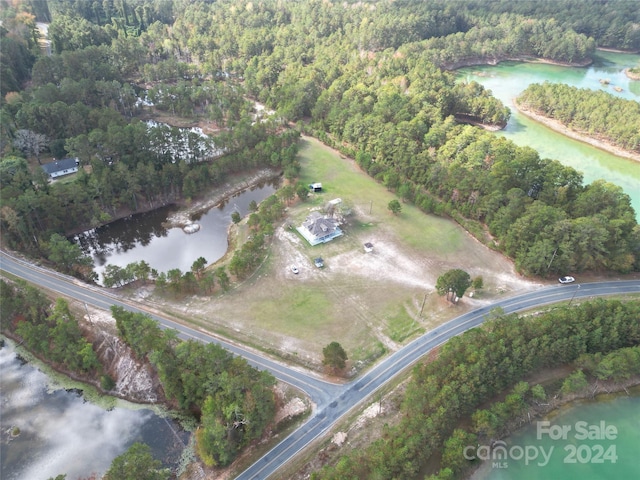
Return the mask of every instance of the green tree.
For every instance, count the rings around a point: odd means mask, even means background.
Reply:
[[[304,201],[308,198],[309,194],[309,189],[304,183],[300,182],[296,185],[295,192],[296,194],[301,201]]]
[[[587,380],[585,375],[582,370],[577,370],[577,371],[568,376],[564,381],[561,388],[561,392],[565,395],[577,392],[583,389],[588,385]]]
[[[446,295],[448,300],[453,300],[456,296],[460,298],[464,295],[465,291],[473,284],[468,273],[459,269],[452,269],[440,276],[437,280],[436,285],[436,289],[439,295],[444,296]]]
[[[402,206],[400,202],[396,199],[392,200],[388,203],[388,209],[395,215],[399,214],[402,210]]]
[[[293,185],[289,184],[280,189],[279,192],[279,196],[286,202],[287,206],[294,197],[295,197],[296,193],[296,189]]]
[[[71,273],[82,270],[86,273],[86,270],[93,268],[93,262],[91,258],[83,253],[78,245],[69,241],[61,235],[55,233],[51,235],[47,247],[48,257],[56,266],[66,272]]]
[[[191,271],[195,276],[198,280],[200,280],[204,274],[205,268],[207,264],[207,260],[203,257],[202,256],[200,257],[194,261],[191,267]]]
[[[461,473],[470,466],[470,462],[465,458],[464,454],[466,446],[478,444],[476,435],[467,432],[461,429],[455,429],[450,437],[445,443],[442,458],[443,465],[445,465],[456,473]]]
[[[150,447],[142,443],[136,442],[123,454],[114,459],[109,469],[104,475],[103,480],[168,480],[170,477],[170,470],[162,468],[162,462],[153,458]]]
[[[346,365],[346,361],[348,358],[346,353],[342,346],[336,341],[330,343],[330,344],[323,348],[323,365],[327,366],[335,371],[343,369]]]
[[[531,392],[532,396],[535,401],[545,401],[546,399],[546,393],[543,386],[539,384],[535,384],[531,389]]]
[[[230,285],[230,280],[228,275],[224,266],[222,266],[217,268],[215,274],[218,280],[218,282],[222,289],[224,291],[228,290]]]
[[[241,220],[241,216],[239,212],[235,211],[231,213],[231,218],[234,224],[238,224]]]

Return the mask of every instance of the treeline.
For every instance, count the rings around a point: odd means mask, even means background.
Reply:
[[[338,460],[337,464],[312,475],[312,479],[379,478],[415,478],[426,461],[441,451],[445,441],[454,431],[461,419],[472,414],[483,403],[510,388],[525,376],[540,370],[574,362],[586,354],[607,354],[615,350],[640,345],[640,301],[595,300],[577,305],[559,307],[539,316],[532,318],[497,313],[481,328],[474,329],[452,339],[443,346],[436,360],[417,366],[414,370],[401,407],[402,419],[398,425],[385,430],[383,436],[366,449],[352,452]],[[523,388],[516,392],[519,396],[507,397],[505,406],[516,412],[528,390]],[[440,478],[447,478],[450,473],[442,470]],[[539,389],[530,395],[542,395]],[[458,459],[463,451],[456,451]]]
[[[640,268],[640,233],[628,195],[619,187],[601,180],[584,187],[580,173],[555,161],[540,158],[537,152],[527,147],[518,147],[511,142],[471,127],[462,127],[448,120],[437,125],[425,136],[425,140],[433,141],[430,148],[411,156],[374,160],[370,148],[356,152],[357,162],[371,175],[426,212],[452,216],[478,237],[488,242],[515,260],[518,270],[532,275],[588,270],[613,270],[627,272]],[[487,225],[493,239],[486,240],[481,224]]]
[[[260,203],[258,211],[251,213],[247,221],[247,224],[251,230],[250,238],[239,248],[235,251],[229,266],[230,272],[240,278],[244,278],[249,274],[255,270],[264,259],[266,252],[266,238],[273,235],[275,231],[274,223],[278,220],[282,218],[285,212],[285,206],[277,195],[272,195]]]
[[[394,50],[357,44],[367,37],[362,30],[354,31],[362,6],[343,7],[324,3],[289,3],[280,9],[268,1],[242,10],[222,1],[211,5],[194,4],[187,7],[178,22],[190,40],[175,38],[203,62],[243,77],[247,91],[289,119],[309,118],[302,128],[356,159],[365,170],[408,201],[412,201],[425,211],[454,217],[482,239],[484,235],[482,223],[488,226],[495,245],[515,260],[521,272],[539,275],[585,270],[616,270],[624,272],[640,268],[638,249],[640,235],[628,197],[616,186],[600,182],[584,187],[580,173],[547,159],[540,159],[536,152],[454,122],[455,116],[493,124],[504,124],[510,115],[507,109],[477,84],[456,83],[454,77],[436,68],[424,45],[442,41],[423,31]],[[442,30],[449,28],[467,45],[482,44],[481,30],[493,24],[511,36],[522,30],[542,49],[557,45],[561,27],[550,19],[543,25],[536,20],[492,14],[463,17],[447,9],[452,19],[440,26],[439,37],[446,38]],[[436,17],[444,12],[426,1],[402,21],[382,3],[374,20],[404,28],[432,6]],[[203,45],[218,45],[215,53],[195,48]],[[411,2],[404,2],[399,9],[417,6]],[[437,50],[443,53],[446,41]],[[541,50],[534,55],[548,55]]]
[[[212,343],[205,344],[195,341],[178,341],[175,331],[162,330],[156,322],[146,315],[130,312],[114,305],[111,309],[121,338],[131,347],[139,359],[148,359],[157,370],[166,396],[185,412],[191,412],[199,421],[199,428],[196,434],[198,454],[208,466],[225,466],[232,462],[242,448],[262,436],[267,425],[272,422],[275,411],[275,398],[272,388],[276,381],[270,373],[253,368],[243,359]]]
[[[596,47],[596,42],[585,35],[577,33],[555,19],[542,20],[509,13],[483,17],[480,21],[466,32],[459,32],[443,37],[433,38],[420,43],[407,45],[407,49],[422,49],[432,62],[441,67],[450,69],[468,63],[472,64],[531,57],[542,58],[561,63],[589,63]]]
[[[542,84],[531,84],[517,99],[517,104],[524,108],[554,119],[560,122],[569,128],[603,140],[631,152],[640,153],[640,104],[636,101],[623,99],[599,90],[581,89],[562,84],[546,82]]]
[[[102,137],[107,143],[98,144],[108,148],[109,142],[118,142],[121,154],[111,155],[104,160],[96,159],[91,160],[91,174],[80,168],[75,181],[50,184],[39,169],[32,173],[24,160],[18,157],[7,157],[0,162],[0,194],[4,203],[0,214],[5,240],[10,247],[42,254],[44,239],[48,239],[52,233],[61,233],[98,226],[116,216],[120,210],[133,211],[165,205],[181,198],[195,196],[204,189],[223,183],[227,174],[259,167],[283,168],[286,174],[297,170],[295,152],[288,149],[298,138],[298,132],[287,130],[281,134],[269,133],[264,123],[239,125],[228,137],[235,150],[214,161],[193,163],[175,160],[170,151],[160,155],[145,149],[144,144],[149,145],[149,131],[143,123],[135,122],[121,128],[109,128],[109,137]]]
[[[20,280],[12,285],[0,279],[0,331],[10,334],[21,339],[27,349],[49,362],[62,369],[87,376],[99,377],[102,372],[102,366],[91,342],[85,337],[74,315],[70,312],[68,302],[58,298],[53,308],[47,298],[37,289]],[[107,375],[103,375],[103,385],[110,386],[112,382]]]
[[[506,12],[546,20],[552,19],[560,23],[561,27],[595,39],[598,47],[637,51],[640,47],[640,31],[635,27],[640,21],[640,12],[635,2],[626,0],[591,1],[587,2],[580,0],[540,0],[533,2],[513,2],[509,0],[498,0],[489,2],[480,1],[468,2],[470,10],[477,10],[499,14]]]

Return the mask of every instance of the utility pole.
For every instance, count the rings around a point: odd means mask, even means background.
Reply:
[[[419,318],[422,318],[423,309],[425,304],[428,293],[425,293],[421,307],[419,315]]]
[[[85,310],[86,311],[89,322],[89,323],[93,325],[92,319],[88,310],[87,304],[88,303],[84,302]]]
[[[577,293],[581,286],[579,283],[577,286],[577,288],[574,292],[574,293],[571,298],[569,303],[568,306],[570,306]]]
[[[547,267],[547,271],[548,271],[551,265],[551,264],[555,257],[558,249],[560,247],[556,247],[556,248],[553,253],[552,257]]]

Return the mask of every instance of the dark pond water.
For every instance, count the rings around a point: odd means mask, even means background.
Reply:
[[[190,270],[194,261],[202,256],[211,264],[223,256],[228,249],[227,230],[232,221],[230,216],[236,211],[245,216],[249,211],[249,205],[252,200],[258,203],[276,191],[278,179],[244,191],[202,214],[193,217],[192,220],[202,226],[198,232],[189,235],[180,228],[166,229],[163,224],[169,216],[176,211],[176,207],[165,207],[147,213],[137,214],[96,229],[88,231],[74,237],[85,253],[92,255],[96,272],[102,281],[102,273],[108,264],[124,267],[129,264],[143,260],[160,272],[166,272],[177,267],[184,272]]]
[[[164,465],[172,468],[177,466],[184,447],[189,442],[189,434],[183,431],[175,422],[161,417],[149,409],[118,400],[101,398],[107,405],[100,406],[86,400],[79,391],[66,389],[54,383],[47,375],[32,365],[18,358],[13,342],[5,342],[5,346],[0,349],[0,397],[2,413],[0,417],[0,477],[4,480],[42,480],[66,473],[68,480],[87,477],[94,473],[101,475],[106,472],[114,458],[123,453],[135,442],[143,442],[151,447],[154,457],[163,461]]]

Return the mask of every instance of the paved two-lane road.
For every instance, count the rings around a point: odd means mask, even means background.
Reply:
[[[0,259],[1,269],[51,290],[101,308],[108,308],[112,305],[118,305],[133,311],[138,311],[149,314],[165,327],[177,329],[183,338],[193,338],[206,342],[214,341],[238,355],[245,357],[252,365],[269,371],[278,379],[298,387],[307,393],[315,404],[314,414],[299,428],[287,437],[240,475],[239,479],[265,479],[271,476],[300,451],[334,425],[336,421],[387,382],[418,360],[432,349],[449,339],[481,324],[492,309],[499,308],[508,313],[561,301],[616,294],[640,293],[640,280],[550,286],[499,301],[491,305],[464,314],[423,335],[383,360],[356,381],[343,385],[335,385],[246,349],[177,323],[158,315],[124,302],[107,290],[86,285],[62,275],[26,263],[2,253]]]

